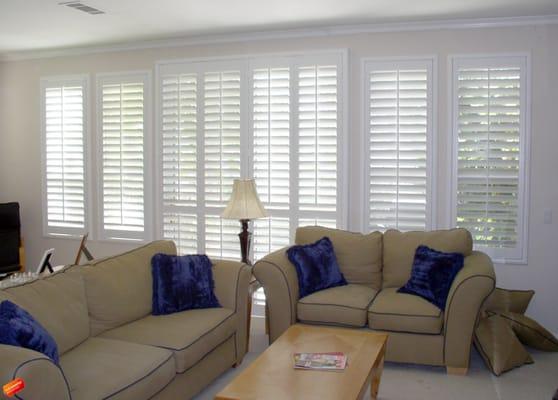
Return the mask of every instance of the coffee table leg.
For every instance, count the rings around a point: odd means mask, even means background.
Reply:
[[[371,383],[370,387],[371,397],[372,400],[376,400],[378,394],[381,376],[383,371],[384,358],[383,354],[380,360],[379,360],[377,364],[374,368],[371,378]]]

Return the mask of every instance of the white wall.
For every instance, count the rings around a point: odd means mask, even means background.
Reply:
[[[558,303],[558,49],[558,25],[525,27],[441,30],[412,32],[359,34],[355,35],[257,41],[232,44],[175,47],[0,63],[0,201],[19,201],[21,205],[23,229],[29,263],[35,266],[45,248],[56,247],[55,263],[71,263],[78,244],[76,240],[43,238],[42,233],[39,103],[39,80],[40,76],[86,73],[108,72],[143,69],[153,69],[158,60],[193,57],[233,55],[304,50],[349,48],[350,102],[349,106],[350,194],[349,229],[358,230],[360,226],[361,170],[360,131],[361,121],[360,98],[360,57],[371,57],[436,55],[438,59],[438,77],[437,144],[438,152],[436,216],[440,227],[448,227],[448,142],[449,138],[447,57],[452,54],[530,52],[532,56],[532,104],[530,209],[528,259],[528,265],[497,265],[498,286],[520,289],[535,289],[537,293],[528,312],[551,330],[558,333],[558,320],[555,308]],[[95,256],[107,255],[128,249],[130,245],[91,242],[90,248]],[[544,210],[551,210],[555,216],[552,224],[543,224]]]

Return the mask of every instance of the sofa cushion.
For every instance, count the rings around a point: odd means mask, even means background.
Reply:
[[[221,307],[214,293],[214,282],[212,272],[212,263],[206,255],[188,255],[178,256],[158,253],[152,259],[152,274],[153,282],[152,315],[163,315],[191,309],[200,309],[216,307]]]
[[[471,254],[472,250],[472,238],[470,233],[464,229],[451,229],[426,232],[421,231],[401,232],[397,230],[389,230],[385,232],[383,239],[383,288],[403,286],[410,277],[415,252],[418,246],[423,245],[427,246],[435,250],[448,253],[461,253],[465,257]]]
[[[54,363],[58,364],[59,360],[58,348],[56,343],[52,337],[27,311],[8,300],[0,301],[0,344],[4,344],[14,346],[30,349],[44,354],[51,359]]]
[[[312,243],[325,236],[329,238],[332,242],[340,269],[348,283],[360,284],[369,286],[375,289],[380,289],[382,282],[382,234],[379,232],[373,232],[365,235],[360,233],[351,232],[317,226],[311,226],[307,227],[297,228],[295,242],[297,244],[307,244]]]
[[[402,293],[398,293],[396,288],[386,288],[379,293],[369,307],[368,318],[369,328],[377,330],[429,334],[439,334],[442,332],[443,320],[443,312],[436,306],[418,296]]]
[[[300,298],[304,297],[318,291],[348,284],[340,271],[339,267],[332,244],[329,238],[324,237],[313,243],[305,245],[294,245],[287,250],[287,255],[289,260],[295,267],[298,279],[299,295]]]
[[[31,282],[8,288],[0,292],[0,301],[7,299],[20,306],[32,315],[50,334],[54,339],[58,347],[59,355],[63,354],[88,338],[90,333],[88,311],[83,279],[80,267],[72,267]]]
[[[151,313],[152,307],[152,285],[151,258],[157,253],[176,254],[176,248],[173,241],[156,241],[122,254],[107,258],[93,261],[83,268],[83,272],[88,306],[91,322],[91,335],[96,336],[102,332],[141,318]]]
[[[175,375],[175,370],[171,352],[160,348],[100,338],[90,338],[79,346],[70,351],[61,357],[60,364],[68,382],[72,398],[81,400],[106,399],[149,399],[171,382]]]
[[[232,310],[223,308],[189,310],[167,315],[155,316],[151,315],[131,323],[103,333],[102,337],[164,348],[172,351],[174,355],[176,372],[183,373],[198,362],[207,354],[235,334],[236,330],[236,315]]]
[[[299,320],[303,322],[334,324],[362,327],[366,325],[368,306],[378,292],[376,290],[364,285],[348,284],[349,285],[327,289],[317,292],[305,297],[298,302],[297,307],[297,315]]]

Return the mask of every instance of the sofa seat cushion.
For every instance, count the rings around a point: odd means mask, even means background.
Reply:
[[[303,322],[333,324],[361,327],[365,326],[367,321],[367,313],[368,307],[376,295],[378,291],[367,286],[355,284],[348,284],[348,285],[331,288],[316,292],[301,299],[297,305],[297,311],[298,319]]]
[[[441,334],[443,323],[443,312],[437,307],[426,300],[418,296],[397,292],[397,288],[388,288],[382,290],[376,297],[369,308],[368,317],[369,328],[377,330],[403,332],[427,334]]]
[[[166,315],[155,316],[151,315],[120,327],[103,333],[101,337],[129,342],[155,346],[173,351],[176,373],[183,373],[197,363],[205,356],[236,333],[236,315],[232,310],[224,308],[211,308],[209,309],[194,309]]]
[[[106,399],[149,399],[172,381],[176,374],[173,361],[172,352],[160,348],[101,338],[90,338],[61,357],[60,364],[68,382],[72,398],[81,400]]]

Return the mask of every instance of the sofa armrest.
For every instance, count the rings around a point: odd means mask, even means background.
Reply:
[[[474,331],[481,306],[495,288],[495,274],[493,264],[488,255],[474,250],[471,255],[465,257],[464,266],[458,274],[451,286],[446,305],[444,327],[444,352],[445,364],[449,369],[466,371],[469,364],[470,350]]]
[[[24,389],[19,393],[20,397],[29,400],[49,399],[70,400],[71,398],[68,384],[61,368],[41,353],[31,350],[14,346],[0,344],[0,387],[16,378],[23,378],[25,385]],[[1,393],[0,398],[7,398]]]
[[[240,363],[246,351],[247,336],[249,333],[247,330],[249,284],[252,274],[252,268],[246,264],[230,260],[213,260],[213,276],[215,284],[215,293],[221,305],[224,307],[235,311],[236,315],[237,326],[235,338],[236,345],[237,363]]]
[[[269,340],[271,344],[274,341],[291,325],[297,321],[297,304],[299,297],[298,279],[295,268],[288,259],[286,253],[287,248],[283,248],[267,255],[256,263],[253,269],[253,272],[258,281],[263,285],[266,297],[267,313],[268,311]]]

